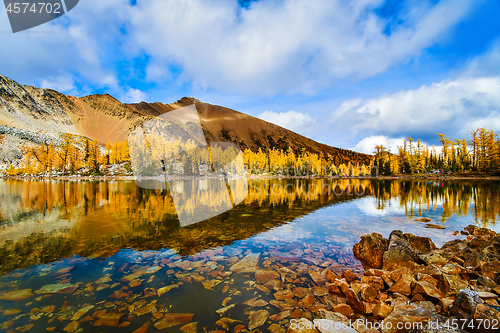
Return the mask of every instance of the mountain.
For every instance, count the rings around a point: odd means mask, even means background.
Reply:
[[[259,149],[276,148],[285,150],[291,147],[296,153],[304,149],[312,153],[332,155],[336,164],[351,162],[363,164],[368,164],[372,156],[322,144],[279,126],[225,107],[205,103],[190,97],[185,97],[171,104],[141,102],[134,104],[124,104],[108,94],[79,97],[68,96],[51,89],[45,89],[23,85],[0,75],[0,133],[18,134],[22,133],[23,138],[35,138],[42,133],[69,133],[86,137],[98,141],[103,145],[109,142],[124,141],[135,127],[156,116],[195,103],[207,142],[217,141],[237,143],[242,149],[249,148],[255,151]],[[12,128],[19,130],[13,132]]]

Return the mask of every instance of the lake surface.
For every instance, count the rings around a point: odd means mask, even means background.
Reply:
[[[208,332],[220,330],[233,332],[233,328],[278,332],[284,331],[291,318],[310,317],[320,308],[330,308],[334,303],[323,287],[315,287],[314,274],[328,268],[336,274],[348,269],[361,274],[362,267],[352,254],[352,247],[364,233],[378,232],[386,237],[395,229],[429,237],[439,246],[452,239],[464,237],[456,233],[471,223],[500,232],[496,222],[500,213],[500,183],[495,181],[413,181],[342,179],[262,179],[247,181],[248,195],[234,208],[208,220],[182,227],[170,192],[163,190],[144,190],[131,181],[0,181],[0,326],[2,331],[57,332],[105,332],[122,331]],[[420,217],[428,217],[445,229],[426,228],[426,223],[414,221]],[[255,270],[266,270],[267,274],[256,276]],[[196,211],[196,205],[187,206],[187,210]]]

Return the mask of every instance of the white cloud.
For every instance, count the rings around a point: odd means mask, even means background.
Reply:
[[[147,94],[138,89],[129,88],[125,93],[120,96],[120,101],[124,103],[138,103],[146,100],[148,96]]]
[[[315,123],[314,119],[307,114],[291,110],[286,112],[281,112],[265,111],[257,116],[257,117],[269,122],[300,133],[310,133],[313,129]]]
[[[78,95],[79,92],[76,86],[73,78],[69,75],[64,75],[60,76],[51,77],[51,76],[43,78],[40,82],[40,88],[51,89],[58,91],[63,91],[68,94],[73,95]]]
[[[500,130],[500,77],[462,77],[455,80],[447,80],[429,85],[424,85],[417,89],[402,91],[389,95],[361,101],[357,100],[350,109],[341,107],[333,113],[333,125],[338,124],[344,129],[349,127],[353,134],[362,134],[366,136],[383,135],[393,137],[412,135],[418,133],[429,136],[434,135],[438,132],[443,133],[453,138],[461,138],[477,126],[485,126],[491,129]],[[349,104],[349,100],[343,104]]]
[[[375,150],[375,146],[379,145],[383,145],[385,147],[393,153],[398,153],[398,146],[403,146],[404,138],[391,138],[381,135],[377,136],[370,136],[363,139],[355,146],[353,150],[364,153],[368,154],[372,154]]]
[[[431,6],[428,2],[407,2],[399,18],[404,24],[395,25],[376,15],[374,10],[384,3],[379,0],[336,1],[328,0],[293,0],[253,2],[248,9],[239,8],[237,1],[223,0],[186,0],[182,1],[144,1],[129,9],[129,26],[132,48],[141,48],[156,61],[162,60],[182,68],[182,79],[192,81],[195,86],[248,94],[267,94],[303,92],[313,93],[337,80],[350,77],[361,78],[379,73],[398,62],[406,61],[417,55],[423,50],[443,38],[452,26],[464,18],[474,4],[472,0],[445,0]],[[392,31],[390,35],[383,33],[389,24]],[[147,73],[155,72],[150,68]]]
[[[404,214],[405,210],[400,204],[400,201],[396,198],[392,198],[387,201],[384,209],[380,209],[377,205],[377,199],[370,197],[365,197],[359,199],[355,201],[355,203],[359,210],[367,215],[372,216],[377,216],[379,217],[401,213]]]
[[[140,1],[133,7],[128,0],[83,0],[68,14],[52,22],[18,34],[7,34],[2,36],[0,73],[21,81],[41,80],[71,72],[80,85],[86,84],[99,88],[106,87],[119,94],[117,62],[122,66],[136,57],[148,56],[149,65],[146,69],[146,79],[156,81],[172,79],[172,68],[181,83],[190,82],[196,87],[224,92],[263,95],[301,92],[314,93],[338,80],[349,78],[363,78],[382,72],[394,64],[410,60],[428,47],[441,40],[453,26],[467,15],[478,1],[468,0],[444,0],[432,5],[427,1],[408,1],[397,18],[388,19],[377,16],[375,9],[383,5],[383,0],[358,0],[352,1],[328,0],[292,0],[252,2],[248,8],[241,8],[235,0],[196,0],[168,1],[162,0]],[[9,31],[6,12],[0,12],[0,30]],[[384,33],[390,26],[391,34]]]
[[[350,137],[348,144],[355,150],[371,153],[377,144],[382,144],[395,152],[398,145],[402,145],[402,138],[410,136],[416,140],[421,139],[423,143],[435,144],[438,140],[437,132],[442,133],[452,139],[469,138],[469,131],[482,126],[500,132],[500,40],[493,43],[487,52],[471,59],[459,70],[455,70],[452,78],[420,87],[416,89],[406,90],[369,99],[356,98],[342,102],[338,108],[330,114],[329,129],[330,133],[344,133],[343,137]]]
[[[58,89],[66,93],[75,93],[75,87],[71,84],[70,80],[78,81],[80,87],[108,88],[117,92],[119,88],[113,66],[109,66],[105,62],[112,58],[114,62],[120,59],[114,56],[120,40],[119,25],[120,8],[128,2],[124,0],[113,0],[105,1],[89,0],[80,2],[77,7],[66,15],[51,22],[16,34],[6,33],[2,34],[2,46],[0,50],[0,73],[23,84],[42,85]],[[0,30],[5,32],[10,30],[8,19],[5,11],[0,11]]]

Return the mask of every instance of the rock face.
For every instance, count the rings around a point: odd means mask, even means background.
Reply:
[[[384,252],[388,250],[388,241],[381,235],[377,233],[373,233],[369,235],[368,234],[362,235],[360,242],[354,245],[353,250],[354,256],[359,260],[360,260],[365,270],[372,268],[382,268],[383,262],[383,256]]]
[[[419,253],[424,254],[436,249],[438,249],[437,248],[434,243],[430,238],[413,235],[413,234],[406,233],[402,235],[409,243],[411,247]]]
[[[388,250],[383,254],[383,270],[391,270],[402,267],[406,267],[412,269],[416,267],[417,265],[416,261],[418,260],[417,252],[412,248],[410,243],[404,238],[403,232],[399,230],[395,230],[390,234]]]
[[[348,305],[354,314],[346,310],[345,306],[336,305],[331,308],[354,318],[361,316],[368,316],[382,324],[381,331],[385,333],[406,332],[405,324],[412,328],[414,332],[428,333],[435,332],[462,332],[446,325],[446,319],[464,322],[471,326],[462,328],[471,332],[487,332],[486,328],[477,326],[479,322],[495,322],[500,319],[500,306],[498,300],[500,293],[500,237],[496,232],[483,228],[469,226],[461,233],[469,236],[466,240],[454,240],[444,244],[439,250],[429,238],[416,236],[396,230],[392,232],[388,241],[378,234],[363,235],[359,243],[353,247],[353,252],[363,265],[365,272],[361,279],[345,279],[349,274],[345,273],[341,274],[342,279],[333,276],[327,284],[330,294]],[[417,327],[411,323],[421,323]],[[398,329],[397,323],[402,323]]]
[[[474,314],[478,305],[483,303],[478,293],[469,289],[467,289],[459,292],[456,296],[452,306],[450,310],[451,313],[458,318],[463,318],[469,320],[473,319]]]

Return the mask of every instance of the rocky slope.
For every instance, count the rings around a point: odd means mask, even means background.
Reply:
[[[79,98],[62,94],[54,90],[25,86],[0,75],[0,124],[6,127],[20,129],[31,133],[44,132],[64,132],[83,136],[97,140],[102,144],[126,140],[130,132],[137,126],[154,117],[176,109],[196,103],[201,122],[207,141],[236,142],[242,149],[249,148],[255,151],[261,148],[278,148],[286,150],[289,146],[297,152],[303,149],[313,153],[329,154],[335,157],[335,164],[351,162],[363,164],[368,164],[371,156],[322,144],[284,128],[230,109],[201,102],[193,98],[185,97],[172,104],[151,103],[124,104],[109,95],[92,95]]]
[[[500,276],[500,235],[488,229],[469,225],[461,233],[468,238],[454,240],[446,243],[439,249],[435,246],[431,239],[396,230],[391,233],[388,239],[377,233],[363,235],[359,243],[355,244],[353,248],[354,256],[362,262],[365,271],[362,277],[349,271],[344,271],[339,277],[327,270],[321,273],[328,280],[327,285],[330,293],[338,298],[339,304],[320,317],[349,325],[348,319],[368,321],[373,324],[374,330],[355,328],[360,332],[375,332],[380,331],[384,333],[409,332],[486,332],[498,330],[500,316],[498,300],[500,292],[499,280]],[[289,329],[291,333],[305,331]],[[308,325],[307,319],[302,326]],[[307,332],[319,332],[314,329]],[[333,324],[327,321],[322,324]]]

